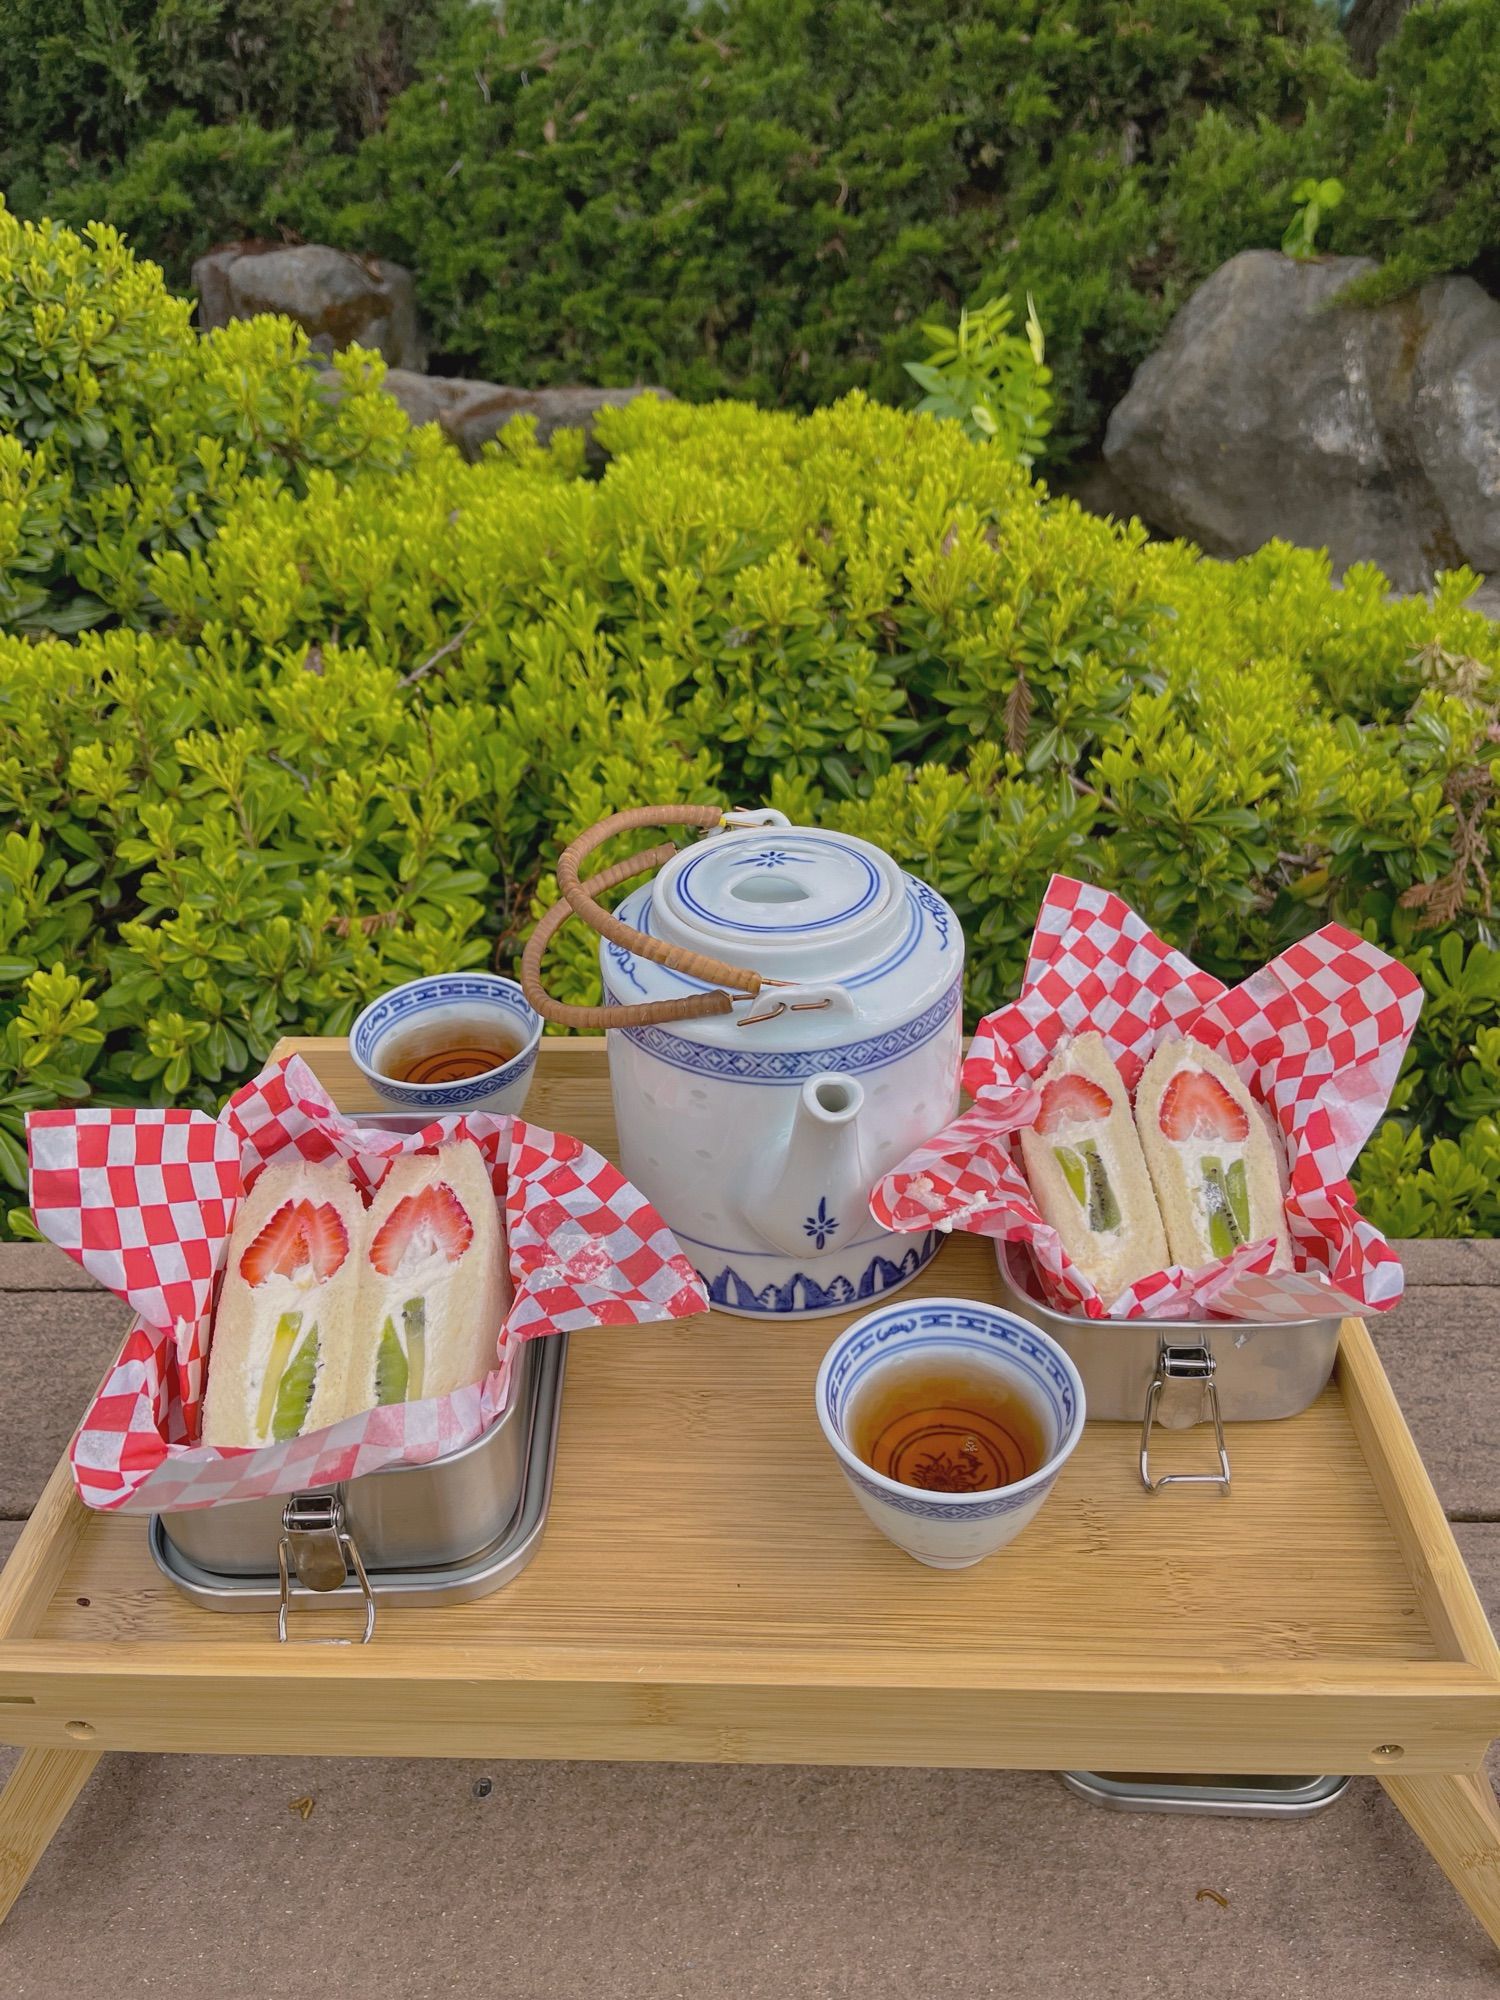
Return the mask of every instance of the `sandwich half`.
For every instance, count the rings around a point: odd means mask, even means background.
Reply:
[[[1190,1039],[1162,1044],[1148,1063],[1136,1093],[1136,1117],[1174,1261],[1191,1269],[1227,1256],[1244,1243],[1273,1238],[1277,1247],[1271,1269],[1291,1268],[1290,1246],[1284,1212],[1281,1168],[1271,1122],[1224,1056]]]
[[[1090,1031],[1074,1038],[1054,1059],[1041,1080],[1041,1106],[1034,1126],[1021,1130],[1021,1146],[1029,1183],[1039,1211],[1057,1232],[1073,1263],[1091,1280],[1103,1301],[1110,1302],[1135,1280],[1167,1266],[1167,1241],[1123,1081],[1101,1035]]]
[[[359,1264],[357,1249],[366,1220],[359,1195],[343,1162],[297,1162],[267,1166],[236,1214],[213,1328],[202,1434],[203,1443],[220,1446],[259,1446],[331,1424],[349,1413],[348,1365],[355,1333]]]
[[[360,1261],[359,1340],[352,1367],[353,1409],[440,1396],[481,1380],[497,1366],[498,1339],[511,1298],[501,1223],[487,1165],[472,1139],[443,1144],[432,1154],[404,1154],[394,1160],[369,1209]]]

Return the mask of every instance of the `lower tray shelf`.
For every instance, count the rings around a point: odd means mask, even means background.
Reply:
[[[1347,1777],[1202,1776],[1196,1781],[1147,1775],[1069,1771],[1058,1774],[1064,1786],[1078,1797],[1108,1810],[1222,1817],[1297,1819],[1321,1812],[1344,1796],[1352,1781]]]

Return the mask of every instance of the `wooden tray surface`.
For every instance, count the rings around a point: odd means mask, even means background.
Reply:
[[[1148,1496],[1139,1484],[1133,1427],[1092,1423],[1039,1518],[1010,1549],[963,1573],[924,1570],[880,1538],[858,1510],[820,1434],[811,1401],[817,1362],[842,1318],[768,1325],[712,1314],[693,1323],[576,1335],[570,1352],[551,1514],[539,1554],[519,1579],[488,1600],[434,1609],[382,1609],[372,1647],[276,1646],[270,1620],[203,1612],[158,1576],[140,1518],[87,1514],[57,1477],[0,1589],[0,1738],[35,1743],[98,1741],[101,1747],[372,1751],[1039,1765],[1091,1762],[1179,1769],[1241,1768],[1473,1770],[1500,1724],[1500,1656],[1363,1326],[1346,1324],[1336,1383],[1298,1419],[1230,1428],[1233,1496],[1193,1487]],[[615,1152],[602,1040],[547,1041],[527,1116]],[[965,1236],[948,1242],[910,1291],[994,1296],[992,1247]],[[344,1109],[373,1108],[342,1041],[297,1044]],[[1161,1452],[1179,1468],[1205,1461],[1206,1432],[1166,1436]],[[340,1630],[341,1614],[307,1613],[302,1630]]]

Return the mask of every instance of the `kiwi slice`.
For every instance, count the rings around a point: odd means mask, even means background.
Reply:
[[[1095,1142],[1087,1140],[1082,1148],[1088,1171],[1088,1211],[1090,1227],[1097,1233],[1106,1233],[1120,1226],[1121,1216],[1117,1200]]]
[[[1238,1228],[1241,1241],[1249,1240],[1251,1232],[1246,1163],[1242,1157],[1231,1162],[1226,1172],[1226,1189],[1230,1212]]]
[[[319,1349],[318,1331],[315,1324],[308,1331],[294,1357],[283,1373],[276,1396],[271,1428],[272,1440],[279,1442],[295,1437],[305,1423],[314,1390]]]
[[[1226,1173],[1222,1160],[1207,1156],[1200,1162],[1206,1209],[1208,1213],[1210,1247],[1216,1256],[1226,1257],[1247,1240],[1249,1228],[1247,1183],[1243,1159],[1232,1161]]]
[[[1096,1233],[1108,1233],[1119,1226],[1121,1218],[1117,1200],[1095,1141],[1085,1139],[1077,1148],[1064,1146],[1054,1148],[1054,1154],[1075,1198],[1086,1210],[1090,1227]]]
[[[403,1321],[409,1376],[408,1400],[422,1399],[425,1356],[425,1298],[417,1297],[407,1302],[403,1308]]]
[[[302,1312],[292,1311],[279,1316],[262,1384],[256,1418],[256,1435],[264,1437],[271,1429],[280,1383],[302,1325]]]
[[[1087,1206],[1086,1170],[1084,1160],[1076,1150],[1067,1146],[1058,1146],[1053,1149],[1054,1155],[1064,1175],[1070,1190],[1080,1206]]]
[[[406,1401],[408,1382],[408,1360],[393,1322],[388,1316],[382,1328],[376,1363],[376,1401],[380,1406]]]

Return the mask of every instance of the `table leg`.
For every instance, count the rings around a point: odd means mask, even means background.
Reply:
[[[1500,1945],[1500,1811],[1487,1775],[1481,1774],[1380,1777],[1384,1788],[1491,1938]]]
[[[94,1750],[32,1749],[26,1749],[0,1796],[0,1922],[8,1913],[103,1753]]]

